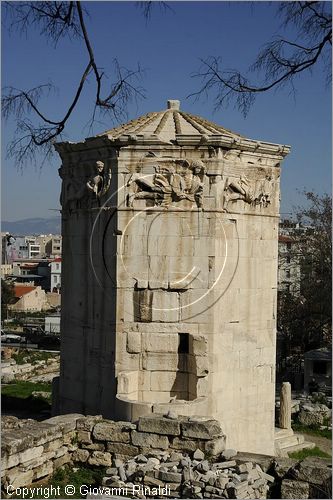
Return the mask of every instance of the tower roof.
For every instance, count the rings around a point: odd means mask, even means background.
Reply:
[[[116,139],[124,135],[132,135],[157,136],[162,140],[166,142],[175,141],[178,136],[189,136],[206,137],[226,135],[232,138],[241,138],[242,136],[223,127],[198,116],[187,113],[180,110],[180,101],[176,100],[167,100],[167,109],[157,112],[151,112],[144,115],[125,124],[106,131],[98,135],[102,136],[107,135],[112,138]]]
[[[86,138],[83,142],[77,143],[65,142],[56,144],[55,148],[59,153],[71,151],[80,151],[88,145],[98,147],[107,142],[119,147],[133,145],[166,146],[164,145],[193,146],[204,145],[244,151],[249,151],[277,156],[282,159],[290,152],[290,146],[263,141],[250,139],[203,118],[180,110],[180,100],[167,100],[167,109],[157,112],[151,112],[133,120],[92,137]]]

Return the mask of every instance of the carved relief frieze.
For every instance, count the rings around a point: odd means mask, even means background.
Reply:
[[[229,211],[229,206],[230,202],[242,201],[252,206],[259,206],[262,208],[267,208],[272,201],[272,196],[274,189],[274,181],[272,173],[268,172],[260,176],[251,179],[244,175],[240,175],[238,178],[232,177],[226,178],[223,196],[223,208],[225,211]]]
[[[99,198],[103,196],[108,190],[110,186],[111,180],[111,168],[105,168],[105,164],[101,161],[96,161],[95,168],[95,173],[91,176],[86,184],[87,188],[93,192],[95,196]]]
[[[63,166],[59,170],[59,174],[62,179],[62,188],[60,200],[63,210],[69,209],[88,208],[108,192],[111,181],[111,167],[106,168],[104,162],[100,161],[95,161],[93,174],[88,177],[84,176],[78,174],[78,166],[71,164],[65,170]]]
[[[171,159],[167,162],[163,161],[159,162],[153,167],[154,173],[146,174],[142,172],[142,165],[138,165],[137,172],[131,174],[127,182],[127,207],[136,208],[136,200],[145,200],[146,206],[167,208],[171,206],[176,206],[180,208],[203,208],[203,192],[206,169],[204,164],[201,160]]]

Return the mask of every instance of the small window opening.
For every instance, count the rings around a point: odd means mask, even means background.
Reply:
[[[189,335],[186,333],[179,333],[178,354],[179,353],[188,354],[189,352]]]

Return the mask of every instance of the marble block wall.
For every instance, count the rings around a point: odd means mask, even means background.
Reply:
[[[78,144],[60,143],[56,147],[62,159],[63,274],[61,372],[55,405],[59,413],[78,412],[134,421],[142,415],[174,411],[180,415],[210,416],[219,420],[227,437],[227,446],[246,451],[269,454],[274,452],[275,340],[280,164],[290,147],[247,139],[198,117],[180,111],[178,101],[169,101],[167,111],[150,114]]]

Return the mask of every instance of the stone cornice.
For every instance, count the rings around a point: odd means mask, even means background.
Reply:
[[[128,135],[124,134],[114,139],[111,135],[106,135],[84,139],[86,140],[78,143],[64,142],[55,144],[56,151],[60,154],[64,152],[77,152],[100,148],[111,147],[119,148],[129,146],[147,146],[151,147],[156,146],[191,146],[195,147],[202,146],[212,146],[235,150],[252,152],[277,156],[283,159],[290,151],[290,146],[261,141],[254,140],[238,137],[231,137],[227,135],[213,135],[209,136],[189,135],[177,135],[174,142],[164,141],[157,135]]]

